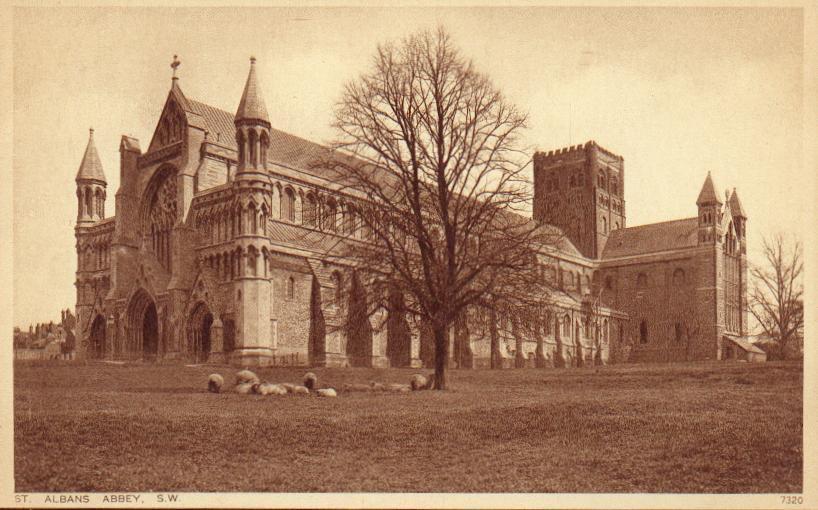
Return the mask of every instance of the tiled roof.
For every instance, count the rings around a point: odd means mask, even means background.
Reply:
[[[307,249],[323,253],[329,253],[336,252],[343,244],[343,238],[299,226],[271,220],[268,224],[267,231],[269,237],[279,242],[293,246]]]
[[[96,180],[104,182],[106,181],[103,170],[101,161],[94,143],[93,129],[90,129],[88,143],[76,177],[78,181],[83,179]]]
[[[602,258],[607,259],[644,254],[676,249],[696,247],[698,242],[697,238],[698,218],[689,218],[621,229],[613,230],[605,246]]]
[[[754,345],[745,338],[739,337],[725,336],[724,338],[731,341],[737,345],[745,351],[760,354],[765,354],[765,352],[761,349],[755,345]]]
[[[326,177],[319,168],[315,165],[330,155],[330,149],[324,146],[273,128],[270,131],[270,147],[268,151],[268,161],[276,162],[289,167],[294,168],[319,177]],[[228,112],[195,100],[189,99],[189,103],[193,112],[204,118],[208,132],[208,139],[236,149],[234,115]]]

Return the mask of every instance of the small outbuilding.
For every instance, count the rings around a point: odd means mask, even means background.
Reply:
[[[767,354],[757,346],[751,343],[747,338],[739,337],[723,336],[723,347],[722,360],[741,360],[749,362],[765,362],[767,359]]]

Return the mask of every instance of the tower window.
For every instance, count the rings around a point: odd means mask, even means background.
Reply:
[[[295,295],[295,280],[292,276],[288,278],[286,290],[287,294],[287,299],[291,299],[290,300],[294,299]]]
[[[637,276],[636,282],[636,286],[639,288],[643,288],[647,286],[647,275],[644,273],[639,273]]]
[[[603,234],[607,234],[608,232],[608,227],[607,218],[603,217],[602,218],[602,232]]]
[[[676,342],[681,342],[682,340],[682,331],[683,333],[682,327],[680,323],[675,323],[674,330],[675,328],[675,338]]]
[[[677,286],[683,285],[685,282],[685,273],[683,269],[682,268],[678,268],[674,271],[672,281],[673,279],[673,284]]]

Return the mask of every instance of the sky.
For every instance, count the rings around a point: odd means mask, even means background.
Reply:
[[[257,58],[257,70],[273,127],[319,142],[333,140],[332,111],[345,83],[367,70],[377,45],[438,25],[448,28],[458,46],[530,120],[523,140],[533,149],[549,150],[592,140],[625,159],[627,226],[696,216],[695,200],[709,170],[719,191],[736,186],[748,217],[750,259],[757,261],[762,238],[779,231],[801,236],[810,192],[803,165],[803,18],[798,8],[407,8],[15,8],[13,23],[13,246],[14,324],[26,328],[31,322],[59,320],[60,310],[74,307],[76,195],[74,179],[92,127],[108,183],[106,213],[111,216],[119,180],[119,139],[124,134],[137,137],[146,150],[171,84],[171,60],[178,54],[180,85],[186,96],[235,112],[252,55]]]

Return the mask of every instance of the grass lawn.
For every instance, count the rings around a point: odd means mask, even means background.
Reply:
[[[17,492],[52,491],[302,491],[495,492],[634,492],[789,493],[802,491],[802,365],[773,363],[631,365],[565,370],[544,369],[451,371],[449,392],[426,391],[404,394],[341,394],[335,399],[290,396],[278,397],[206,393],[207,374],[219,371],[231,385],[236,370],[228,367],[191,367],[164,365],[115,365],[50,362],[15,364],[15,479]],[[338,387],[347,382],[407,382],[416,369],[316,369],[319,378]],[[270,368],[257,371],[262,380],[299,382],[305,369]]]

